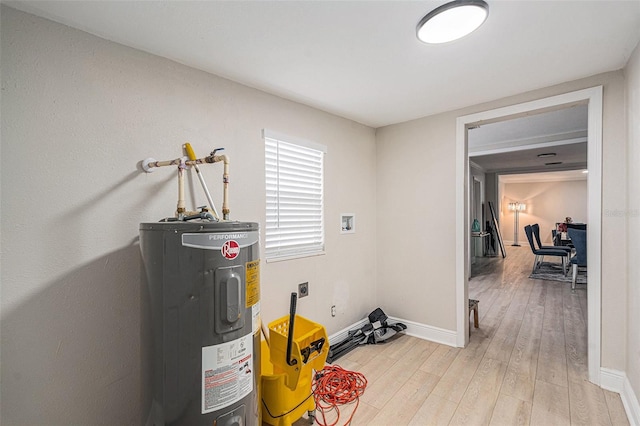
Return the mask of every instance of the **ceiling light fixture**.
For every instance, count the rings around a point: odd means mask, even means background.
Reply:
[[[430,12],[419,21],[417,28],[417,38],[424,42],[432,44],[443,43],[459,39],[469,34],[474,31],[482,25],[488,16],[489,8],[488,4],[482,0],[456,0],[438,7]]]
[[[541,153],[543,154],[538,154],[537,157],[540,158],[555,157],[556,155],[556,153]]]

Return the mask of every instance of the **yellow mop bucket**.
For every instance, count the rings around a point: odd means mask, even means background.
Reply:
[[[263,421],[271,425],[282,426],[288,426],[303,416],[306,411],[312,421],[315,414],[315,403],[312,392],[313,370],[322,370],[325,364],[329,348],[327,335],[324,326],[294,314],[295,310],[294,292],[292,298],[292,315],[283,317],[269,324],[269,343],[262,341],[262,403]],[[293,326],[293,334],[288,333],[291,322]]]

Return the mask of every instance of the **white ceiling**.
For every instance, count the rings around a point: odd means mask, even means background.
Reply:
[[[481,125],[469,129],[468,136],[469,154],[474,155],[480,153],[485,154],[495,151],[504,150],[504,147],[550,145],[571,142],[584,142],[587,135],[588,123],[588,104],[582,104],[552,111]]]
[[[470,161],[480,166],[485,172],[512,173],[549,171],[566,170],[582,170],[588,168],[587,163],[587,142],[523,150],[512,151],[481,156],[471,157]],[[538,157],[539,154],[547,154],[550,153],[557,154],[552,157]]]
[[[443,45],[425,45],[415,37],[415,25],[427,13],[446,1],[2,1],[8,5],[217,75],[375,127],[396,123],[484,102],[624,67],[640,36],[640,0],[614,1],[509,1],[487,0],[490,6],[489,18],[479,30],[463,39]]]
[[[468,130],[468,143],[470,160],[485,171],[505,173],[550,171],[557,170],[584,170],[587,166],[588,105],[584,104],[489,124],[484,124]],[[538,157],[538,155],[554,153],[553,156]]]

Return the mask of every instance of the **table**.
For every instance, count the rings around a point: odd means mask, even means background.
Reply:
[[[556,233],[555,237],[554,238],[554,245],[559,246],[568,246],[572,244],[571,240],[568,236],[566,232],[562,232],[560,233]]]
[[[475,238],[476,244],[474,244],[474,257],[486,256],[487,251],[488,247],[488,240],[486,239],[490,234],[487,232],[472,232],[471,234],[472,238]],[[478,247],[479,246],[482,248],[478,249]]]

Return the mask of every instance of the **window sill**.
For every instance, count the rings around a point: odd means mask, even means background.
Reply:
[[[316,252],[312,253],[299,254],[286,256],[267,258],[266,257],[266,262],[268,263],[272,263],[291,260],[310,257],[321,256],[325,255],[327,253],[324,251],[320,252]]]

